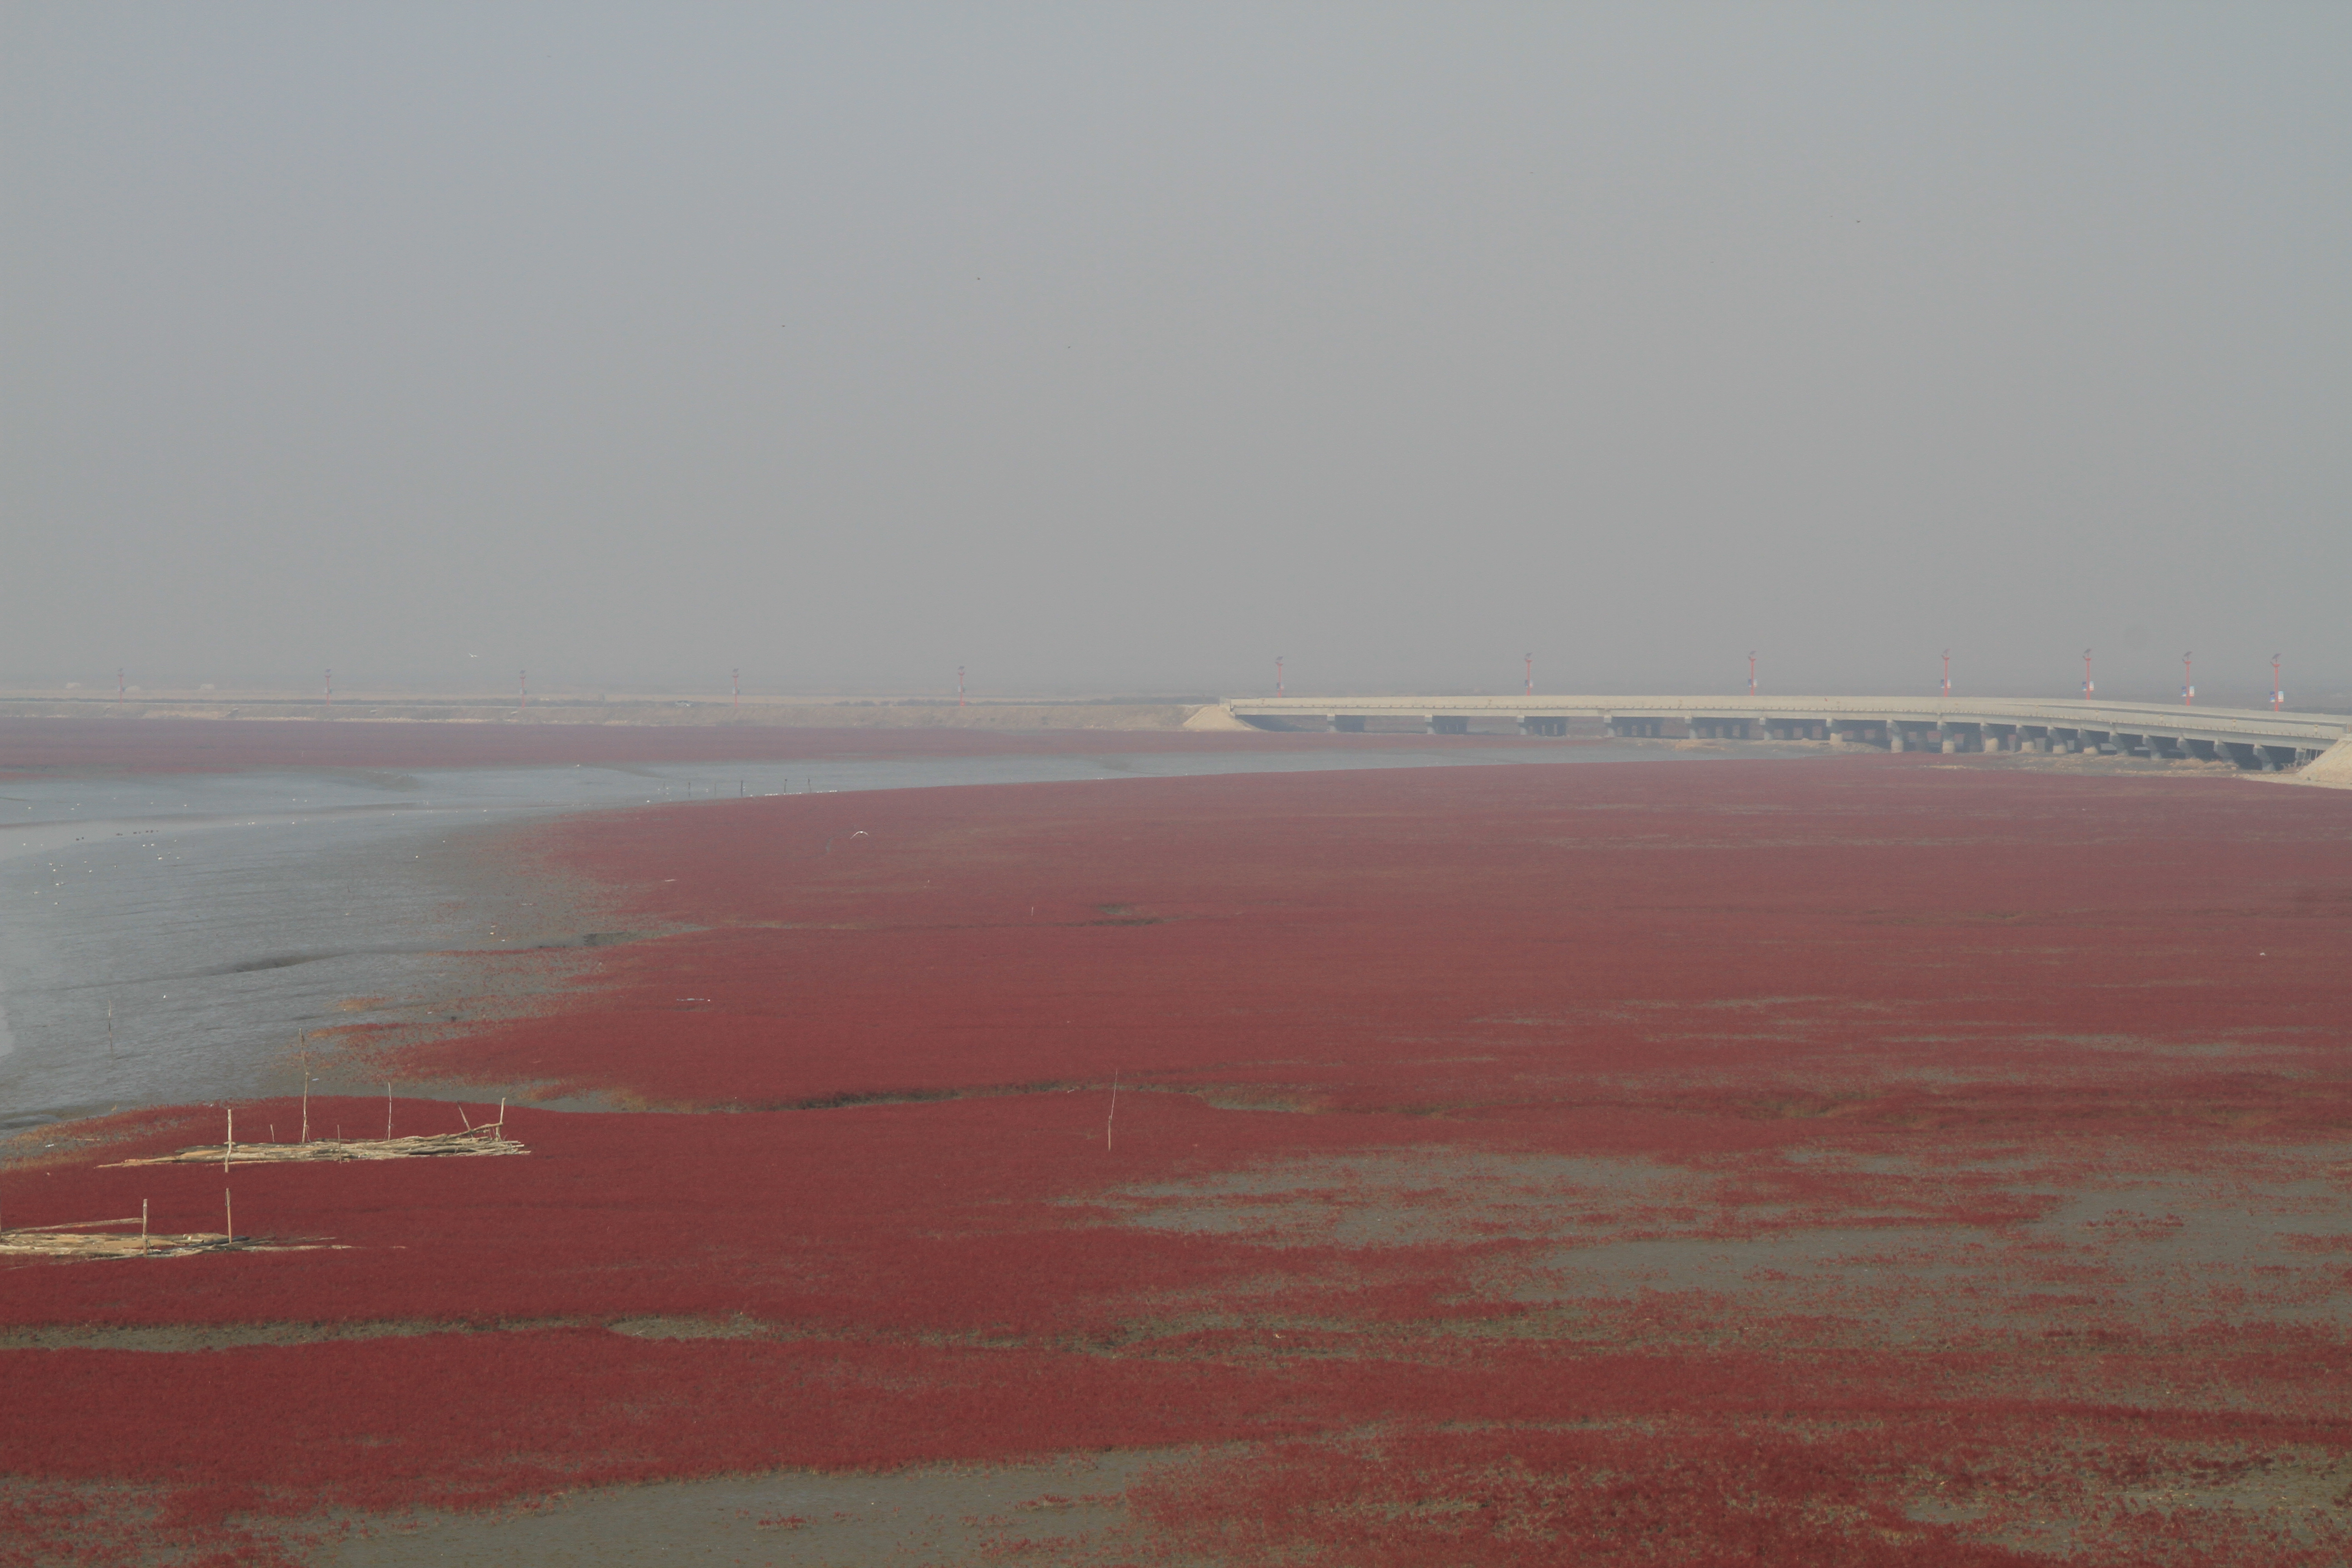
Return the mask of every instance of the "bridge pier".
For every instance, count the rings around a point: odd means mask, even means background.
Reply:
[[[1518,726],[1522,735],[1558,738],[1565,738],[1569,721],[1565,718],[1559,718],[1521,715],[1518,720]]]
[[[1362,715],[1335,714],[1328,715],[1331,731],[1348,733],[1363,733],[1366,729],[1366,718]]]
[[[1430,714],[1425,716],[1426,732],[1436,734],[1463,735],[1469,733],[1469,720],[1466,716]]]

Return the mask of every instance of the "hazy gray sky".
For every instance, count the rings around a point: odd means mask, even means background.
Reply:
[[[2202,696],[2259,694],[2280,651],[2296,699],[2352,688],[2352,5],[40,5],[0,9],[0,159],[5,159],[0,683],[310,684],[467,687],[693,689],[941,688],[965,662],[976,689],[1261,689],[1284,654],[1294,689],[1514,689],[1529,649],[1546,689],[1732,689],[1758,647],[1768,690],[1931,689],[1948,646],[1959,689],[2072,692],[2088,644],[2108,694],[2171,693],[2193,648]]]

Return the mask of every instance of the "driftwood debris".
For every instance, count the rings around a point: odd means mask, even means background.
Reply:
[[[110,1236],[60,1230],[52,1226],[0,1232],[0,1256],[79,1259],[147,1257],[159,1258],[230,1247],[233,1238],[215,1233],[195,1233],[180,1235]],[[137,1219],[123,1221],[82,1222],[104,1225],[137,1225]]]
[[[104,1168],[174,1164],[371,1161],[451,1156],[516,1155],[529,1153],[528,1146],[502,1135],[502,1123],[490,1121],[460,1132],[408,1136],[380,1140],[322,1140],[303,1143],[238,1143],[186,1148],[167,1155],[118,1162]]]
[[[43,1258],[66,1261],[123,1258],[167,1258],[213,1252],[279,1252],[310,1250],[346,1250],[348,1246],[321,1240],[279,1240],[216,1233],[151,1234],[137,1236],[112,1236],[59,1230],[54,1227],[31,1227],[0,1232],[0,1258]],[[108,1226],[138,1224],[134,1220],[84,1222]]]

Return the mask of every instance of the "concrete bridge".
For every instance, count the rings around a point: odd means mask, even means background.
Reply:
[[[1831,741],[1899,752],[2075,752],[2230,761],[2249,771],[2300,769],[2352,731],[2352,716],[2143,703],[1991,699],[1917,699],[1820,696],[1683,697],[1568,695],[1501,697],[1250,698],[1227,700],[1222,707],[1244,723],[1317,724],[1339,731],[1363,731],[1372,721],[1404,721],[1433,733],[1469,733],[1473,720],[1507,720],[1524,734],[1565,736],[1570,720],[1600,721],[1614,737]]]

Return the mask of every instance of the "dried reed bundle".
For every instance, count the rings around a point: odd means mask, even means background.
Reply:
[[[467,1131],[401,1137],[394,1139],[282,1144],[268,1143],[190,1147],[167,1155],[118,1162],[104,1168],[206,1163],[240,1163],[368,1161],[451,1156],[528,1154],[528,1146],[503,1137],[499,1121],[477,1125]]]

